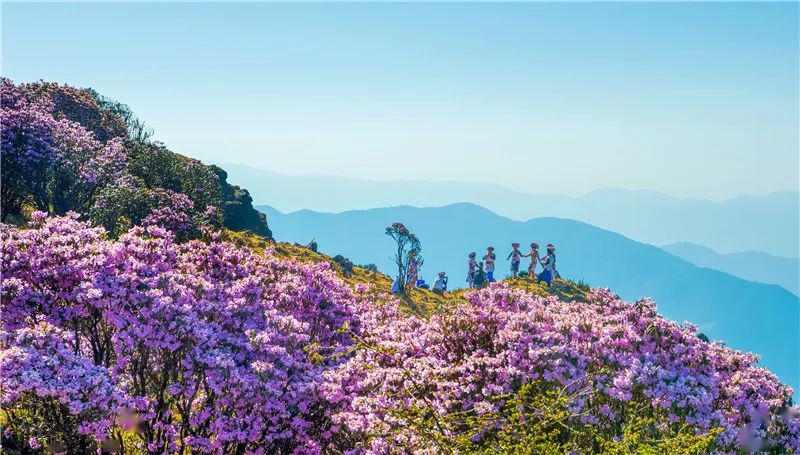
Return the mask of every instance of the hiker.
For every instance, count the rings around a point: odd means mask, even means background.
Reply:
[[[493,275],[495,264],[496,256],[494,252],[494,247],[487,247],[487,254],[483,256],[483,260],[485,264],[485,268],[486,276],[488,282],[494,282],[495,280]]]
[[[507,260],[511,258],[511,271],[512,277],[517,277],[519,271],[519,267],[521,260],[522,254],[519,250],[519,243],[512,243],[512,252],[508,254]]]
[[[438,275],[434,282],[433,287],[433,292],[440,294],[447,290],[447,283],[448,279],[444,271],[438,273]]]
[[[484,271],[484,262],[479,262],[477,268],[473,278],[473,287],[477,289],[481,288],[485,285],[486,281],[486,274]]]
[[[470,288],[472,288],[474,284],[474,278],[477,271],[478,265],[476,258],[476,252],[471,252],[468,257],[468,267],[467,282]]]
[[[413,250],[409,252],[408,256],[407,282],[411,288],[415,287],[419,278],[419,263],[417,259],[417,250]]]
[[[533,241],[530,245],[531,251],[522,257],[530,257],[530,263],[528,267],[528,276],[533,280],[535,280],[536,276],[535,270],[540,261],[540,257],[538,249],[539,245]]]
[[[551,244],[546,245],[547,251],[547,255],[540,261],[543,268],[543,270],[538,276],[538,282],[545,281],[550,288],[552,280],[557,277],[556,264],[555,246]]]

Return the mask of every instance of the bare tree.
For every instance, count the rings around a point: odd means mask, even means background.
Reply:
[[[385,234],[393,239],[396,244],[396,250],[391,258],[397,267],[397,279],[400,284],[398,292],[405,293],[405,286],[407,278],[410,256],[413,251],[416,256],[418,267],[422,262],[419,252],[421,248],[421,244],[416,235],[412,232],[401,222],[395,222],[386,228]]]

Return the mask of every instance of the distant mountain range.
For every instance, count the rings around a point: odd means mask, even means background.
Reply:
[[[661,247],[669,252],[698,266],[716,269],[744,279],[765,283],[780,285],[797,295],[800,294],[800,260],[793,258],[780,257],[758,252],[747,252],[728,254],[721,254],[707,247],[687,242],[681,242]]]
[[[652,297],[666,316],[678,321],[689,320],[698,324],[701,331],[734,347],[763,355],[763,363],[791,385],[798,387],[798,359],[800,355],[800,299],[782,287],[747,281],[719,271],[698,267],[657,247],[637,242],[618,234],[578,221],[554,218],[539,218],[524,222],[508,219],[476,205],[463,203],[436,208],[417,208],[406,206],[327,214],[306,210],[285,214],[267,206],[256,207],[265,212],[277,239],[305,243],[315,237],[323,253],[345,255],[358,264],[375,263],[381,271],[390,272],[391,240],[383,233],[386,225],[400,220],[420,236],[423,246],[423,276],[430,282],[437,271],[446,271],[451,278],[451,286],[464,285],[467,255],[471,250],[483,254],[486,246],[493,245],[498,249],[498,275],[502,276],[509,266],[505,259],[513,240],[525,245],[534,240],[541,245],[551,242],[558,246],[558,267],[561,275],[599,287],[608,286],[625,298]]]
[[[758,251],[786,257],[799,257],[800,242],[800,193],[793,191],[778,192],[762,196],[743,195],[723,202],[673,197],[656,192],[613,189],[598,190],[581,197],[520,193],[493,184],[481,183],[409,181],[382,182],[315,175],[288,176],[234,164],[224,164],[232,180],[249,189],[256,204],[267,204],[284,212],[307,209],[323,212],[336,212],[402,205],[433,207],[462,202],[476,203],[510,219],[520,220],[548,216],[574,219],[617,232],[636,240],[656,245],[663,245],[679,242],[689,242],[705,245],[723,253]]]

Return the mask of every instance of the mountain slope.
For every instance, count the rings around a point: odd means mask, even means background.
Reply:
[[[18,84],[1,77],[3,133],[0,211],[4,222],[22,223],[31,212],[38,210],[59,214],[75,211],[105,227],[111,235],[118,235],[131,226],[143,223],[170,224],[170,229],[182,230],[182,235],[195,236],[199,234],[199,225],[220,225],[235,230],[249,230],[266,237],[272,236],[263,216],[252,207],[252,200],[246,190],[228,183],[226,171],[168,150],[163,144],[150,141],[150,131],[143,122],[137,119],[126,105],[106,98],[92,90],[45,82]]]
[[[481,253],[487,245],[495,245],[498,253],[498,276],[502,277],[509,264],[504,261],[513,240],[526,244],[533,240],[543,245],[551,241],[558,246],[559,270],[564,277],[585,281],[595,286],[608,286],[625,298],[652,297],[666,316],[679,321],[687,320],[698,324],[701,331],[732,346],[762,355],[764,363],[790,384],[798,385],[797,360],[800,356],[798,319],[800,315],[797,296],[778,286],[749,282],[715,270],[700,268],[656,247],[636,242],[625,237],[578,221],[544,217],[521,223],[502,217],[484,208],[470,204],[455,204],[438,208],[417,208],[405,206],[330,214],[326,214],[305,210],[287,214],[262,206],[279,238],[304,243],[316,238],[321,251],[330,254],[343,254],[356,263],[374,263],[383,271],[391,271],[390,259],[391,240],[383,234],[386,225],[401,220],[419,236],[423,245],[423,277],[430,281],[437,271],[446,271],[451,278],[451,285],[464,284],[467,255],[471,250]]]
[[[486,183],[407,181],[383,182],[314,175],[289,176],[234,164],[224,164],[232,179],[250,190],[256,204],[267,204],[284,212],[307,209],[325,212],[335,212],[401,205],[424,207],[469,202],[486,207],[501,215],[518,220],[525,220],[535,217],[552,216],[579,220],[620,233],[638,241],[658,245],[687,241],[709,246],[720,252],[736,252],[745,250],[762,251],[775,255],[796,257],[800,248],[800,193],[793,191],[778,192],[762,196],[741,196],[722,202],[699,199],[678,198],[651,191],[637,191],[614,189],[598,190],[578,198],[547,194],[527,194]]]
[[[800,294],[800,258],[779,257],[759,252],[747,252],[727,254],[722,254],[704,246],[686,242],[680,242],[661,247],[665,250],[700,267],[712,268],[745,279],[770,284],[775,284],[783,287],[797,295]]]

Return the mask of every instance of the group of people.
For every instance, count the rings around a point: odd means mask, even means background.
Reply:
[[[512,249],[506,259],[511,261],[511,276],[516,278],[519,274],[520,264],[524,258],[529,258],[527,276],[538,283],[545,282],[549,288],[554,279],[560,277],[556,268],[556,247],[552,244],[546,245],[546,252],[543,257],[539,251],[539,244],[532,242],[528,253],[524,253],[519,249],[520,243],[512,243]],[[476,252],[469,253],[468,262],[467,282],[470,288],[482,288],[487,283],[496,281],[494,276],[496,256],[494,247],[490,246],[480,262],[478,261]],[[417,287],[425,289],[431,289],[437,293],[442,293],[447,290],[448,277],[445,272],[439,272],[431,288],[419,275],[420,261],[417,257],[416,251],[410,251],[408,258],[405,283],[410,288]],[[398,279],[393,285],[393,292],[397,293],[402,285],[402,281]],[[542,269],[537,275],[537,269],[540,265]]]
[[[425,289],[431,288],[434,293],[442,293],[447,290],[448,277],[444,271],[438,273],[434,281],[432,288],[422,279],[419,276],[419,271],[420,261],[418,260],[416,251],[412,250],[409,254],[407,270],[406,284],[410,287],[417,287]]]
[[[532,242],[528,253],[524,253],[519,249],[520,243],[512,243],[512,250],[506,258],[511,261],[511,273],[513,277],[518,277],[520,265],[523,258],[530,258],[527,275],[538,282],[545,281],[550,288],[553,279],[559,277],[556,267],[556,261],[555,246],[551,244],[546,245],[546,254],[541,256],[539,250],[539,244]],[[468,255],[468,265],[467,282],[470,288],[479,288],[484,286],[486,282],[495,282],[494,276],[496,257],[493,247],[489,246],[481,262],[477,262],[477,255],[474,251]],[[536,269],[540,264],[543,270],[537,274]]]

